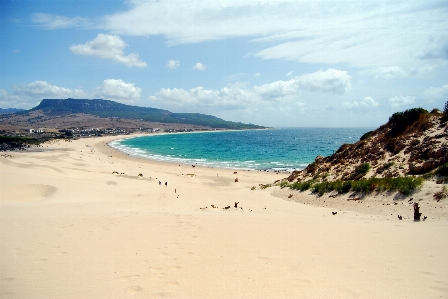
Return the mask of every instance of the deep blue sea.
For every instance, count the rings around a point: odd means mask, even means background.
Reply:
[[[195,164],[205,166],[237,169],[260,170],[289,171],[296,169],[302,169],[312,162],[317,155],[326,156],[330,155],[345,143],[355,143],[365,133],[371,130],[370,128],[281,128],[268,130],[228,131],[152,135],[141,137],[136,137],[113,141],[110,145],[114,148],[131,155],[161,161],[171,162],[179,164]]]

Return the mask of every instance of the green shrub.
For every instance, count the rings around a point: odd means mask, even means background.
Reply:
[[[321,196],[326,193],[337,190],[340,193],[348,193],[349,191],[358,192],[366,194],[376,191],[380,192],[389,191],[397,191],[404,195],[408,195],[421,187],[423,183],[423,178],[407,177],[389,178],[391,177],[379,178],[373,177],[366,180],[346,181],[336,180],[338,181],[316,183],[315,181],[297,182],[292,184],[284,185],[294,190],[304,191],[310,189]]]
[[[419,120],[421,114],[429,113],[428,112],[428,111],[422,108],[413,108],[407,110],[403,112],[399,112],[395,113],[389,118],[389,122],[392,126],[392,127],[389,133],[392,136],[397,136],[406,130],[407,127],[411,124]]]
[[[355,192],[367,193],[371,193],[370,188],[371,183],[370,180],[355,180],[357,181],[353,181],[351,186],[351,190]]]
[[[294,190],[304,191],[309,190],[313,183],[313,181],[306,181],[304,182],[297,182],[292,184],[290,188]]]
[[[355,171],[354,175],[355,177],[360,174],[362,174],[364,175],[369,171],[371,167],[369,163],[364,163],[355,168]]]
[[[341,184],[340,190],[339,188],[338,192],[343,193],[348,193],[351,189],[352,185],[352,181],[350,180],[346,181]]]
[[[280,183],[280,188],[282,188],[282,189],[287,187],[291,187],[290,186],[289,182],[285,181],[284,181]]]
[[[383,169],[387,169],[394,165],[396,163],[392,162],[387,162],[389,163],[385,163],[383,166]]]
[[[373,131],[370,131],[365,133],[360,137],[360,141],[366,139],[372,135]]]
[[[439,167],[436,171],[437,175],[442,176],[448,176],[448,162],[444,164]]]

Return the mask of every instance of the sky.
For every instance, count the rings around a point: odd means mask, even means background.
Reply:
[[[43,98],[101,98],[131,105],[164,109],[174,112],[195,112],[213,115],[228,120],[274,127],[376,127],[385,123],[392,113],[416,107],[442,109],[448,100],[448,1],[271,1],[267,0],[253,1],[216,1],[72,0],[1,0],[0,5],[0,108],[33,109]]]

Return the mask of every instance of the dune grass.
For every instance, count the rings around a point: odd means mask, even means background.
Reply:
[[[305,191],[310,189],[314,193],[321,195],[330,192],[337,191],[340,195],[352,191],[366,194],[374,192],[390,192],[397,191],[404,195],[409,195],[420,188],[423,183],[424,179],[419,177],[377,178],[373,177],[365,180],[353,180],[346,181],[338,180],[334,181],[318,182],[312,180],[303,182],[287,183],[289,182],[282,182],[280,186],[282,188],[289,188],[293,190]]]

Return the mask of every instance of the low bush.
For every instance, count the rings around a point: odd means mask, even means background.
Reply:
[[[364,175],[369,171],[371,167],[369,163],[364,163],[355,168],[354,177],[359,176],[357,175],[362,174]]]
[[[366,139],[372,135],[373,131],[370,131],[365,133],[360,137],[360,141]]]
[[[313,181],[306,181],[304,182],[296,182],[292,184],[289,185],[290,189],[295,190],[304,191],[309,190],[313,183]]]
[[[437,175],[442,176],[448,176],[448,162],[444,164],[439,167],[436,171]]]
[[[392,137],[398,136],[400,134],[405,131],[408,126],[420,119],[421,114],[428,114],[428,111],[422,108],[412,108],[414,109],[409,109],[403,112],[399,112],[395,113],[389,118],[389,122],[392,126],[392,127],[389,133]]]

